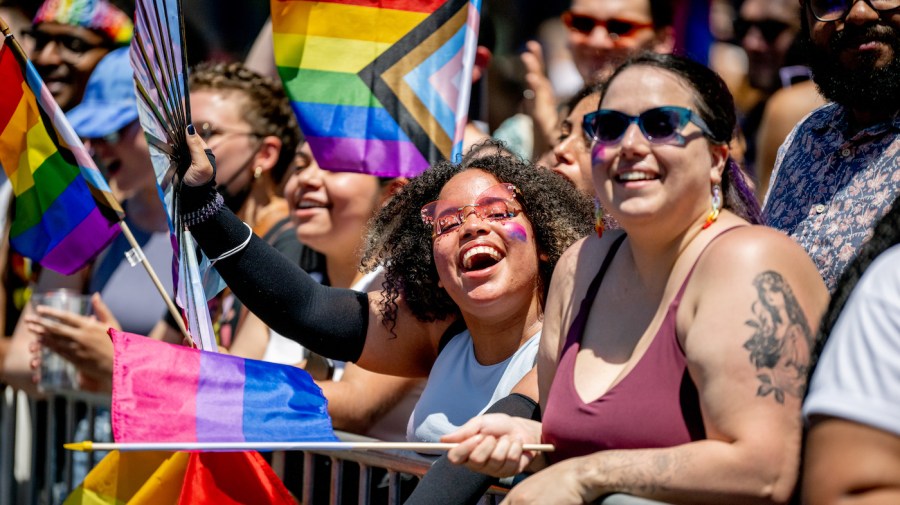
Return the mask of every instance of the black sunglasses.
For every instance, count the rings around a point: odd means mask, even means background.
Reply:
[[[583,119],[583,129],[594,141],[600,144],[615,144],[620,142],[631,123],[637,123],[640,130],[647,140],[655,144],[669,144],[684,145],[685,139],[679,132],[690,122],[695,124],[710,139],[715,138],[704,120],[688,108],[674,106],[666,106],[646,110],[636,117],[611,109],[602,109],[586,114]]]
[[[844,18],[852,7],[856,2],[856,0],[809,0],[807,2],[814,17],[820,21],[827,22],[837,21]],[[900,0],[864,0],[872,9],[879,12],[892,10],[900,7]]]
[[[51,34],[35,29],[23,31],[23,35],[29,38],[33,41],[35,51],[41,51],[51,42],[55,42],[61,46],[64,50],[77,55],[81,55],[91,50],[98,48],[113,48],[112,44],[107,43],[93,44],[79,37],[73,35],[59,34]]]
[[[774,42],[781,34],[790,28],[789,24],[780,21],[768,19],[764,20],[752,21],[741,19],[737,19],[734,24],[734,31],[736,39],[739,42],[743,40],[751,29],[755,27],[757,28],[766,42],[770,44]]]

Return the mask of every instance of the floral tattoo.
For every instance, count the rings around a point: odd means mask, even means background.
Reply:
[[[755,366],[760,384],[757,391],[757,396],[764,397],[771,394],[778,403],[784,404],[786,394],[799,398],[803,395],[810,359],[810,351],[813,345],[813,336],[806,318],[790,287],[779,273],[767,271],[758,275],[753,282],[759,297],[752,305],[754,319],[749,319],[744,323],[753,329],[753,335],[745,342],[743,347],[750,352],[749,361]]]

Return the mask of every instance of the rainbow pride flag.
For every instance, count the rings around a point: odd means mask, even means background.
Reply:
[[[320,166],[329,170],[359,172],[383,176],[416,176],[440,159],[453,157],[460,152],[470,93],[481,0],[271,0],[273,38],[276,64],[302,129]]]
[[[109,329],[114,346],[112,409],[113,436],[116,442],[271,442],[337,441],[327,411],[327,401],[308,373],[299,368],[243,358],[164,343],[152,339]]]
[[[119,222],[125,214],[110,192],[109,187],[34,68],[8,34],[0,46],[0,166],[12,185],[15,199],[13,220],[10,233],[10,243],[16,251],[46,267],[64,274],[72,274],[90,261],[119,233]]]

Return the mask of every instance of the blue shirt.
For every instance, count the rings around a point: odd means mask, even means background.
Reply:
[[[900,189],[900,114],[888,121],[874,125],[848,136],[848,111],[842,106],[832,103],[815,110],[795,127],[779,150],[763,212],[766,224],[786,232],[806,250],[817,266],[829,290],[833,291],[841,275],[864,243],[870,239],[875,225],[891,207]]]

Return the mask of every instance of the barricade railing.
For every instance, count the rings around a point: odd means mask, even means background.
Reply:
[[[96,425],[98,409],[109,408],[109,395],[75,391],[61,391],[41,399],[30,397],[7,386],[3,387],[0,408],[0,505],[45,505],[58,504],[79,484],[86,471],[93,467],[101,456],[94,453],[78,453],[79,463],[76,474],[76,453],[62,450],[63,443],[76,441],[76,435],[96,439],[98,431],[108,433],[108,425],[101,431]],[[432,459],[407,451],[302,451],[303,467],[302,476],[285,474],[287,453],[275,451],[271,458],[272,467],[282,480],[302,479],[302,489],[297,497],[303,504],[326,503],[332,505],[357,503],[363,505],[385,502],[384,492],[387,486],[386,504],[402,504],[404,484],[413,479],[420,479],[430,467]],[[602,505],[662,505],[656,502],[617,493],[601,500]],[[492,486],[480,501],[481,505],[499,503],[508,490],[500,486]],[[338,432],[338,437],[345,441],[365,441],[370,439],[351,434]],[[346,486],[348,474],[359,480],[357,486]],[[347,489],[357,490],[356,496],[351,496]],[[108,423],[108,416],[101,417],[101,422]],[[328,472],[326,477],[315,472]],[[326,485],[327,497],[323,497]],[[81,429],[76,429],[80,421]]]

